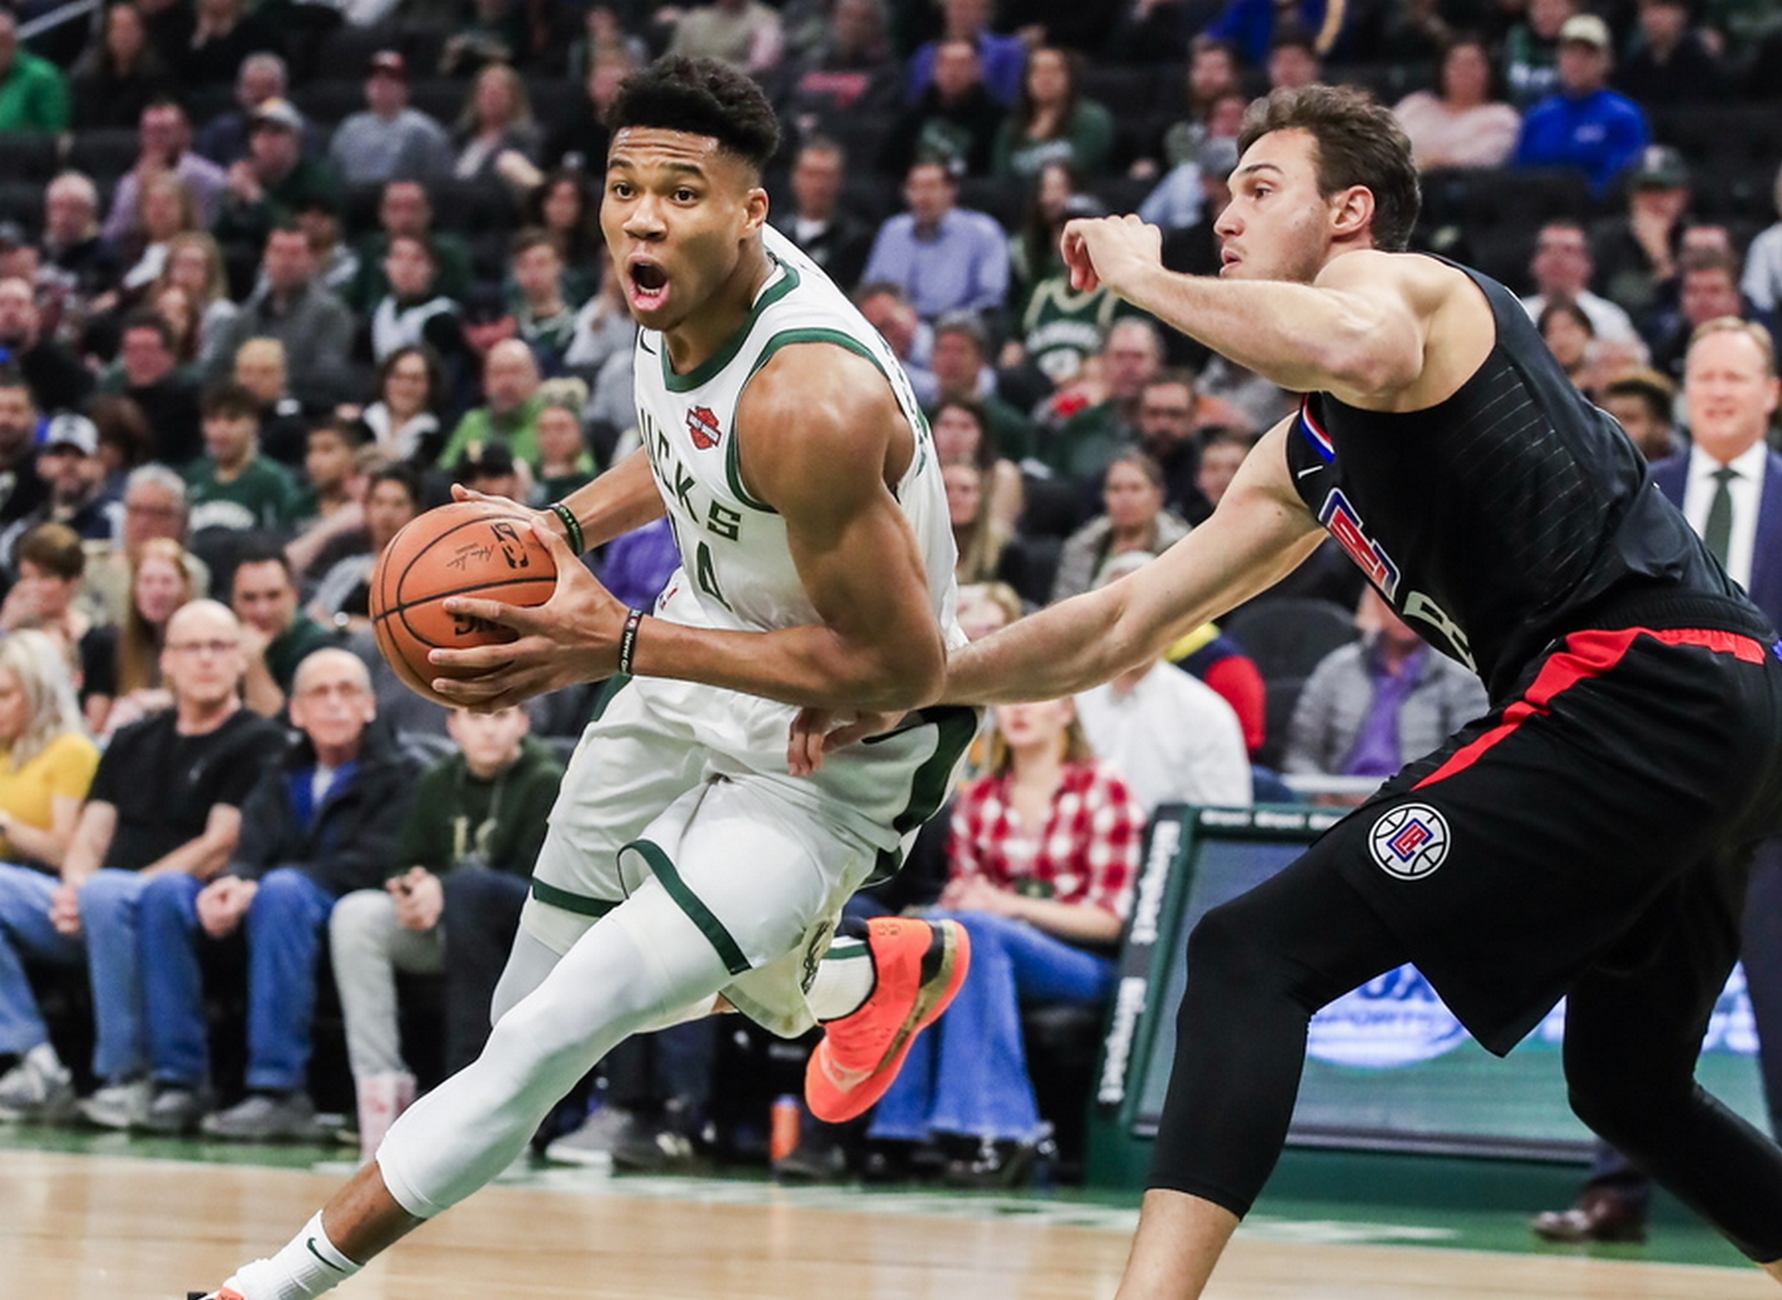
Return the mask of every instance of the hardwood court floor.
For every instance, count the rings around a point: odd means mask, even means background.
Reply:
[[[487,1189],[403,1242],[337,1293],[345,1300],[921,1300],[1099,1300],[1112,1296],[1126,1252],[1132,1214],[1053,1204],[793,1189],[715,1180],[607,1180],[575,1171]],[[284,1242],[340,1180],[340,1173],[16,1149],[0,1151],[0,1296],[10,1300],[183,1300],[186,1288],[215,1285],[238,1262]],[[1244,1228],[1209,1292],[1209,1300],[1699,1300],[1766,1300],[1778,1290],[1756,1270],[1388,1245],[1311,1243],[1309,1225],[1264,1219]]]

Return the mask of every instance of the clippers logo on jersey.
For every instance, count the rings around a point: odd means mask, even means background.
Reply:
[[[1309,395],[1302,398],[1301,405],[1295,423],[1300,432],[1323,461],[1328,464],[1334,460],[1334,445],[1329,435],[1321,426],[1311,412]]]
[[[1340,489],[1332,489],[1327,496],[1319,515],[1320,521],[1347,552],[1374,586],[1390,601],[1394,600],[1401,575],[1400,569],[1380,545],[1368,538],[1362,520]]]
[[[708,407],[700,406],[689,410],[686,417],[689,436],[695,448],[702,450],[708,450],[718,445],[723,434],[715,413]]]
[[[1420,804],[1404,804],[1387,811],[1375,823],[1369,834],[1370,850],[1377,864],[1389,874],[1405,880],[1420,879],[1433,873],[1446,858],[1449,845],[1449,828],[1443,816],[1431,806]]]

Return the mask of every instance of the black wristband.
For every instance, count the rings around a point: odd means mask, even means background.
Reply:
[[[647,615],[643,608],[632,608],[629,612],[621,634],[618,653],[618,671],[627,676],[633,675],[633,660],[638,632],[642,619]]]
[[[573,552],[579,555],[585,551],[585,540],[582,527],[574,512],[562,501],[551,503],[547,508],[559,518],[564,525],[568,543]]]

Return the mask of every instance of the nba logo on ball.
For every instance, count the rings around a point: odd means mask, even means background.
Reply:
[[[1446,821],[1438,811],[1426,805],[1406,804],[1389,810],[1378,819],[1369,834],[1370,849],[1377,864],[1390,874],[1405,879],[1419,879],[1433,873],[1445,860],[1449,843],[1449,831]]]

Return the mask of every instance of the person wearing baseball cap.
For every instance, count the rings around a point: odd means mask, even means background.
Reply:
[[[1678,149],[1665,145],[1648,145],[1625,171],[1626,211],[1599,219],[1591,229],[1592,254],[1595,264],[1595,282],[1601,285],[1607,297],[1638,318],[1674,299],[1678,253],[1684,227],[1689,224],[1692,194],[1690,170]]]
[[[1644,113],[1637,104],[1606,86],[1613,61],[1612,39],[1607,24],[1595,14],[1581,13],[1568,18],[1560,28],[1557,89],[1536,104],[1525,115],[1514,161],[1517,166],[1574,168],[1585,174],[1596,197],[1607,194],[1618,175],[1647,145],[1651,137]]]
[[[349,116],[339,125],[330,144],[329,157],[348,184],[381,184],[393,179],[428,181],[448,174],[453,160],[449,136],[437,121],[409,104],[409,77],[405,59],[399,51],[385,49],[373,54],[367,67],[365,85],[367,109]]]
[[[48,522],[64,523],[84,540],[103,541],[112,537],[112,520],[103,503],[105,470],[98,453],[99,436],[95,424],[84,415],[64,411],[51,416],[45,423],[37,445],[36,470],[48,490],[48,497],[0,534],[0,562],[9,574],[16,571],[15,557],[18,540],[34,526]]]
[[[342,198],[340,181],[330,163],[303,155],[306,122],[302,113],[287,98],[275,97],[260,102],[249,115],[248,156],[229,167],[222,209],[213,232],[221,244],[262,246],[271,229],[288,222],[318,199],[338,205]]]
[[[1638,33],[1614,75],[1614,88],[1650,109],[1719,98],[1730,76],[1721,58],[1710,49],[1700,29],[1691,20],[1691,0],[1639,0],[1637,15]]]

